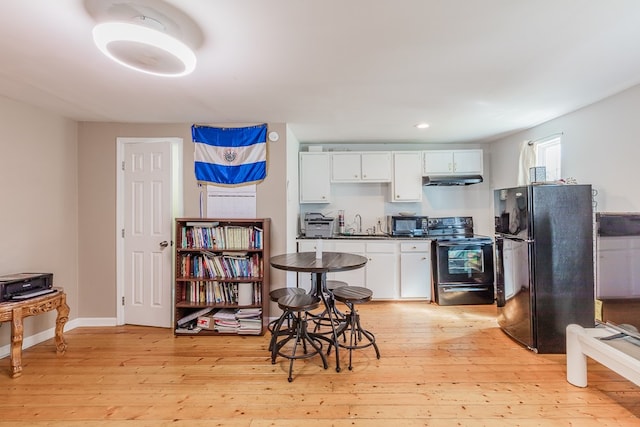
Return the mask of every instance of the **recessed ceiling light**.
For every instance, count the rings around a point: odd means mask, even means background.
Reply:
[[[429,124],[427,123],[422,122],[415,125],[416,128],[421,129],[425,129],[429,127]]]
[[[164,32],[146,26],[121,22],[110,22],[97,25],[93,30],[93,36],[95,44],[107,57],[124,66],[141,72],[160,76],[177,77],[189,74],[196,68],[196,57],[193,51],[186,44]],[[149,18],[140,17],[147,24],[155,21],[156,26],[163,27],[160,23]]]

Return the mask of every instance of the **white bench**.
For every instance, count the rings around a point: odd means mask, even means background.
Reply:
[[[566,344],[567,381],[577,387],[587,387],[587,356],[607,367],[627,379],[640,386],[640,347],[621,339],[609,341],[603,341],[597,338],[617,334],[616,330],[607,327],[585,328],[575,324],[569,324],[566,329]]]

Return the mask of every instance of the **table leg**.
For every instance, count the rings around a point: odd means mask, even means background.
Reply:
[[[326,290],[326,273],[316,273],[314,277],[315,279],[315,285],[316,291],[318,295],[322,300],[326,309],[329,320],[332,330],[332,343],[330,341],[329,352],[332,346],[335,348],[336,360],[336,371],[339,372],[341,371],[340,365],[338,345],[338,338],[334,322],[332,316],[332,312],[330,304],[327,300],[325,292]]]
[[[66,302],[66,295],[62,294],[60,303],[57,308],[57,313],[55,333],[56,354],[64,354],[67,348],[67,345],[64,339],[63,333],[65,324],[68,320],[68,316],[70,309]]]
[[[11,344],[11,349],[10,358],[12,377],[14,378],[19,377],[22,373],[21,357],[23,337],[23,329],[22,308],[14,308],[12,315]]]
[[[566,353],[567,375],[567,381],[572,384],[579,387],[587,387],[587,357],[582,351],[582,347],[580,343],[579,336],[582,330],[580,326],[573,324],[569,324],[566,329]]]

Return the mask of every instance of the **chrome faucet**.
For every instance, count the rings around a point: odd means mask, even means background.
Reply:
[[[356,232],[358,233],[362,233],[362,220],[360,214],[356,214],[354,220],[355,221],[357,220],[358,227]]]

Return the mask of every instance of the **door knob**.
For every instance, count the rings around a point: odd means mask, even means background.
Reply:
[[[160,246],[161,248],[165,248],[169,245],[168,241],[162,241],[161,243],[160,241]]]

